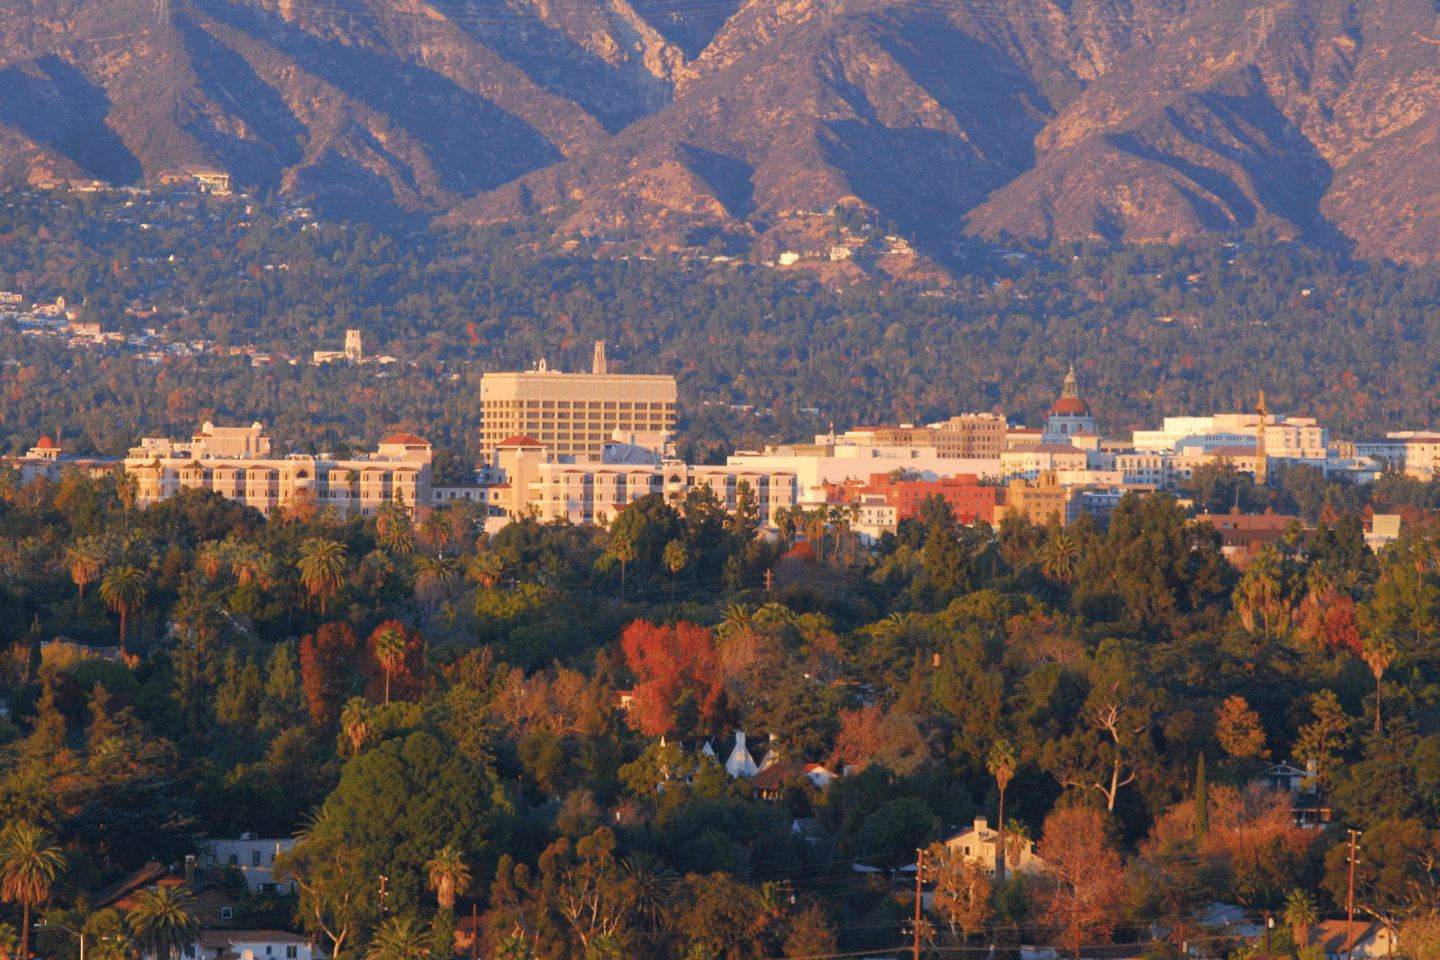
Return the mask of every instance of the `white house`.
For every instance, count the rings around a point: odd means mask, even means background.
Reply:
[[[204,930],[200,937],[200,957],[204,960],[285,960],[316,960],[317,956],[313,941],[306,937],[282,931],[266,930]]]
[[[733,778],[742,777],[751,778],[760,770],[746,746],[745,735],[743,731],[737,731],[735,735],[735,745],[724,765],[726,770]]]
[[[276,855],[290,850],[296,841],[292,839],[260,839],[244,833],[239,840],[222,839],[212,840],[202,852],[201,864],[207,868],[218,866],[236,866],[245,877],[248,890],[253,893],[266,892],[294,892],[290,890],[280,890],[277,882],[272,879],[271,871]]]

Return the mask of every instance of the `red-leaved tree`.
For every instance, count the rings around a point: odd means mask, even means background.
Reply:
[[[694,624],[682,622],[672,628],[635,620],[623,633],[621,644],[629,668],[637,680],[628,720],[631,726],[651,736],[658,736],[681,727],[695,726],[711,730],[718,730],[726,721],[728,702],[720,675],[719,661],[714,640],[709,630]]]
[[[313,724],[320,729],[328,729],[337,722],[342,706],[356,692],[361,673],[361,643],[349,624],[329,623],[320,627],[315,634],[302,638],[300,653],[303,685]]]
[[[1037,884],[1038,903],[1043,923],[1055,930],[1058,944],[1068,949],[1077,960],[1083,945],[1110,939],[1123,894],[1123,873],[1120,857],[1109,845],[1102,814],[1090,808],[1068,808],[1055,811],[1047,818],[1037,852],[1047,865]]]
[[[387,630],[397,632],[403,640],[403,652],[391,669],[389,681],[389,697],[391,702],[417,700],[423,691],[424,675],[424,646],[422,636],[417,632],[407,628],[397,621],[392,620],[381,623],[366,640],[363,664],[365,673],[369,680],[365,695],[373,704],[383,701],[386,684],[386,669],[377,652],[377,641]]]

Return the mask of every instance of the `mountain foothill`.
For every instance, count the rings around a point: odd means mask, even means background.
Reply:
[[[920,249],[941,258],[971,237],[1097,238],[1113,242],[1183,242],[1205,233],[1258,230],[1368,257],[1427,260],[1440,239],[1440,18],[1427,0],[540,0],[0,0],[0,190],[76,178],[136,185],[194,166],[220,167],[243,189],[313,199],[333,216],[473,226],[542,216],[559,237],[623,238],[657,246],[711,244],[759,259],[820,242],[809,214],[840,206],[911,237]]]

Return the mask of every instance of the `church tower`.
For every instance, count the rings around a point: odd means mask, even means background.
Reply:
[[[1093,433],[1095,429],[1094,417],[1088,405],[1079,395],[1078,383],[1072,364],[1064,381],[1061,395],[1047,412],[1042,439],[1043,443],[1069,444],[1076,434],[1083,431]]]

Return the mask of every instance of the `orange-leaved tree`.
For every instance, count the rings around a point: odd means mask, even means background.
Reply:
[[[338,719],[342,706],[356,693],[362,665],[362,649],[358,638],[349,624],[323,624],[315,634],[304,637],[301,643],[301,666],[304,691],[314,725],[321,728],[330,728]]]
[[[727,712],[727,698],[721,678],[719,661],[714,640],[709,630],[691,623],[681,622],[670,628],[636,620],[623,632],[622,645],[628,667],[636,678],[633,704],[629,714],[630,725],[653,737],[684,727],[716,729],[723,725]]]
[[[1071,807],[1055,811],[1047,819],[1037,852],[1048,866],[1037,883],[1037,901],[1044,925],[1055,929],[1057,942],[1079,960],[1081,948],[1086,944],[1109,939],[1113,931],[1123,894],[1124,878],[1120,857],[1110,846],[1102,813],[1092,809]]]

